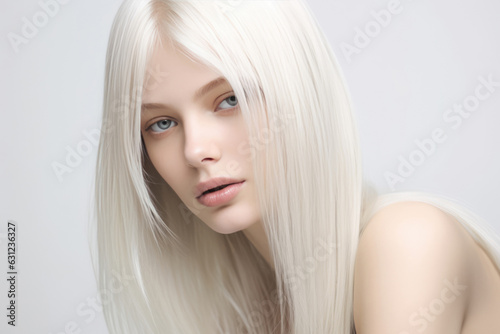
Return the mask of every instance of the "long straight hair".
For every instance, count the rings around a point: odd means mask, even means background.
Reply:
[[[396,201],[409,200],[426,201],[457,217],[500,269],[500,242],[474,215],[449,200],[419,193],[401,193],[381,196],[363,180],[357,129],[343,75],[329,44],[308,7],[300,0],[249,1],[129,0],[121,5],[113,23],[107,51],[102,125],[95,179],[95,265],[99,290],[105,297],[104,314],[110,333],[215,333],[240,334],[287,333],[304,334],[331,333],[346,334],[355,333],[352,314],[354,261],[360,235],[372,215],[382,207]],[[262,218],[274,263],[274,271],[242,232],[220,234],[207,227],[179,198],[154,168],[145,150],[140,131],[141,98],[144,90],[164,78],[162,73],[148,70],[148,63],[155,47],[175,47],[193,60],[224,76],[233,88],[249,132],[249,141],[240,145],[240,152],[251,155]],[[117,277],[130,277],[117,283]]]

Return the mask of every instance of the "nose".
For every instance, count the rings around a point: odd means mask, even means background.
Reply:
[[[217,130],[215,125],[211,126],[208,120],[203,120],[200,118],[192,118],[184,123],[184,131],[185,141],[184,154],[188,166],[196,167],[200,167],[207,164],[219,161],[221,154],[220,146],[217,140]]]

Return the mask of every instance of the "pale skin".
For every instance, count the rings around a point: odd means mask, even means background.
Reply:
[[[259,210],[250,162],[250,152],[243,152],[237,147],[248,139],[248,133],[236,103],[233,107],[234,92],[226,80],[217,80],[221,76],[207,68],[194,62],[173,48],[157,49],[152,58],[149,73],[161,73],[155,78],[150,78],[144,90],[142,106],[153,103],[171,106],[169,108],[149,106],[143,109],[141,117],[141,130],[148,154],[153,164],[159,173],[191,211],[216,232],[227,234],[242,230],[271,266],[273,267],[262,223],[258,214]],[[219,207],[206,207],[197,202],[191,191],[198,183],[218,176],[222,176],[246,180],[238,195],[230,204]],[[206,88],[203,94],[199,94],[202,88]]]
[[[354,318],[358,334],[408,333],[451,334],[500,333],[500,274],[485,253],[459,223],[433,206],[419,202],[403,202],[390,205],[376,213],[369,223],[359,241],[355,267],[354,298]]]
[[[448,334],[500,333],[500,275],[484,252],[458,223],[433,206],[418,202],[404,202],[390,205],[380,211],[372,218],[359,241],[354,274],[354,317],[357,334],[405,334],[409,333]],[[274,268],[260,214],[249,156],[238,149],[238,145],[248,139],[248,133],[231,87],[221,76],[202,65],[192,61],[174,48],[159,48],[154,54],[149,65],[155,72],[167,73],[144,90],[142,105],[150,104],[143,111],[141,117],[141,130],[148,154],[156,169],[189,209],[214,231],[226,234],[242,231],[267,261]],[[227,204],[217,207],[204,207],[193,197],[192,188],[198,183],[217,176],[228,176],[246,181],[236,197]]]

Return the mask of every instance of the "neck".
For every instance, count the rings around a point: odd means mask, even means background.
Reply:
[[[259,252],[274,271],[274,262],[270,253],[269,243],[268,242],[264,227],[261,221],[258,222],[243,230],[244,234]]]

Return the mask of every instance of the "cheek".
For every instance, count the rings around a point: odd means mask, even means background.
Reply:
[[[179,167],[178,159],[172,150],[167,147],[162,146],[161,143],[151,143],[147,146],[148,148],[148,154],[153,165],[162,178],[170,185],[172,185],[172,181],[174,178],[174,176],[180,172]]]
[[[240,158],[245,158],[245,154],[242,153],[247,150],[241,149],[245,147],[249,147],[251,142],[248,131],[244,122],[242,118],[241,118],[232,126],[225,130],[228,132],[225,134],[225,138],[231,138],[230,143],[235,153],[236,151]]]

